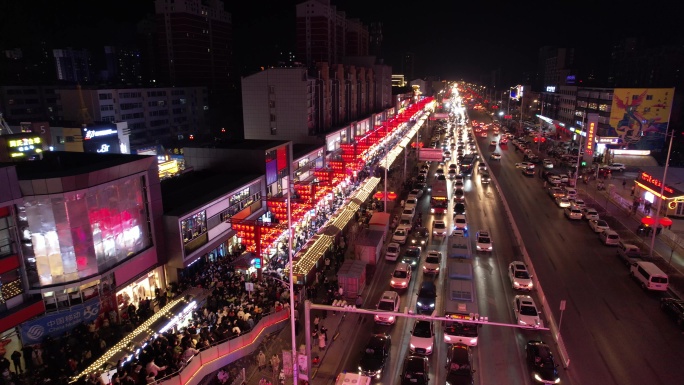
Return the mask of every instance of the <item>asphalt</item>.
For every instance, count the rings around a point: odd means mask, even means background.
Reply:
[[[628,206],[634,198],[630,196],[633,178],[628,171],[623,174],[616,173],[612,179],[603,181],[608,188],[599,192],[597,188],[597,180],[591,180],[586,184],[579,182],[577,188],[580,196],[599,210],[601,217],[614,223],[618,223],[632,236],[627,240],[639,245],[646,254],[650,254],[650,237],[643,237],[635,233],[642,217],[646,216],[642,209],[633,214]],[[313,357],[319,356],[320,360],[319,364],[313,364],[309,383],[319,385],[333,384],[338,374],[339,358],[344,356],[349,341],[353,339],[360,321],[358,315],[351,313],[344,317],[339,312],[334,315],[330,313],[319,323],[327,327],[329,336],[326,348],[321,351],[315,343],[312,352]],[[666,229],[656,236],[652,261],[670,276],[670,295],[682,298],[684,293],[684,240],[678,237],[684,233],[684,221],[675,221],[671,231]],[[236,371],[244,369],[246,376],[244,385],[263,385],[262,378],[274,384],[278,384],[278,375],[269,369],[259,370],[255,354],[253,357],[230,364],[225,369]],[[265,343],[262,349],[268,359],[274,354],[278,354],[282,358],[283,351],[291,351],[291,329],[289,324]],[[300,305],[299,314],[300,329],[296,339],[298,347],[305,345],[304,326],[304,308]],[[214,373],[204,379],[203,384],[219,384]],[[353,258],[353,252],[348,248],[345,258]],[[284,385],[294,384],[292,378],[286,378]],[[629,180],[624,188],[622,184],[622,178]],[[323,299],[319,296],[314,302],[323,303]]]

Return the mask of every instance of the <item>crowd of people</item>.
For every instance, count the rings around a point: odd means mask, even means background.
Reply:
[[[8,369],[8,376],[0,375],[0,385],[19,385],[23,383],[54,385],[68,384],[71,378],[82,372],[113,345],[120,341],[171,299],[191,287],[198,287],[208,291],[206,301],[193,313],[188,325],[182,328],[175,328],[147,340],[133,359],[120,359],[109,381],[116,385],[136,385],[151,384],[163,377],[178,371],[195,355],[205,348],[250,331],[265,314],[280,311],[289,311],[289,291],[284,282],[283,270],[287,262],[287,249],[283,247],[264,269],[263,279],[258,281],[255,274],[248,274],[234,268],[234,262],[245,250],[239,248],[235,253],[211,262],[203,261],[202,265],[193,269],[168,291],[157,292],[154,299],[142,299],[138,305],[130,304],[114,322],[105,317],[95,322],[82,324],[59,338],[46,337],[40,345],[24,346],[23,353],[28,377],[20,377]],[[342,262],[346,245],[342,237],[342,244],[335,245],[323,268],[323,274],[317,274],[315,282],[307,288],[306,294],[312,297],[323,297],[323,301],[331,302],[341,295],[336,282],[330,282],[327,273],[338,269]],[[341,204],[362,180],[378,171],[367,166],[343,192],[336,194],[330,205],[320,212],[303,231],[295,235],[296,253]],[[78,379],[80,384],[105,385],[99,372]],[[254,283],[252,293],[246,290],[246,282]],[[230,381],[223,372],[223,383]]]

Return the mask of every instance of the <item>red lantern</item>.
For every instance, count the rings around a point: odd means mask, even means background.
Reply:
[[[641,223],[647,226],[651,226],[655,224],[655,219],[649,216],[644,216],[646,217],[641,218]]]
[[[666,217],[663,217],[659,219],[659,223],[663,226],[666,227],[671,226],[673,222],[670,218]]]

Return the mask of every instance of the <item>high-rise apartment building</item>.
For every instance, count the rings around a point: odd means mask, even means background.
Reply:
[[[58,80],[70,83],[88,83],[93,80],[91,72],[91,55],[89,51],[84,49],[78,50],[71,48],[67,48],[65,49],[54,49],[53,53],[55,61],[57,76]]]
[[[168,81],[175,86],[204,86],[219,89],[228,87],[231,76],[232,26],[231,15],[225,11],[223,2],[219,0],[185,0],[181,1],[155,0],[157,28],[157,44],[160,73],[163,81]]]
[[[345,12],[338,11],[336,6],[331,5],[329,0],[309,0],[296,5],[296,49],[297,57],[301,58],[308,66],[312,66],[319,62],[334,63],[341,63],[343,56],[368,56],[370,37],[368,27],[364,25],[357,19],[347,19]]]

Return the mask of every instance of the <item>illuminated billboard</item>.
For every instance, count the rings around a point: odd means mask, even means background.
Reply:
[[[84,152],[95,153],[121,153],[120,147],[120,143],[118,134],[118,130],[115,124],[107,123],[102,124],[92,125],[83,128],[83,131],[82,135]]]
[[[661,150],[664,143],[674,96],[674,88],[658,88],[654,89],[636,88],[623,88],[614,90],[610,119],[610,131],[607,136],[617,136],[621,145],[627,145],[631,149]]]

